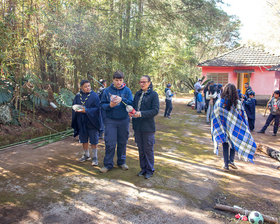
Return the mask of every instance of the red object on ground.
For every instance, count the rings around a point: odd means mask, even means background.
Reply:
[[[236,214],[235,217],[236,219],[240,219],[241,215],[240,217],[240,214]]]
[[[243,216],[242,219],[242,221],[248,221],[248,218],[245,216]]]

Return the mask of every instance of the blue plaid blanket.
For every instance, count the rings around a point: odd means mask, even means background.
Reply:
[[[239,157],[247,161],[253,162],[254,154],[256,150],[256,144],[250,132],[248,125],[247,117],[242,104],[239,100],[236,109],[233,105],[230,111],[225,109],[225,103],[224,99],[218,99],[214,106],[214,110],[212,115],[211,124],[211,129],[212,139],[214,143],[214,152],[218,155],[218,144],[228,142],[231,146],[233,148],[237,151]]]

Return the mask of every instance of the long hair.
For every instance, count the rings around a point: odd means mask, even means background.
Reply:
[[[235,106],[236,108],[238,101],[238,95],[237,90],[234,84],[228,83],[225,87],[221,95],[221,99],[222,98],[225,100],[226,106],[225,108],[228,110],[230,110],[231,106]]]
[[[203,91],[205,94],[206,96],[206,92],[209,91],[208,88],[213,82],[214,84],[214,81],[210,80],[205,86]]]

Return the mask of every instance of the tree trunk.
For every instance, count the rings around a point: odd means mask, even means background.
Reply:
[[[129,42],[130,26],[130,22],[131,18],[130,20],[131,4],[131,0],[127,0],[126,7],[126,16],[125,27],[125,31],[124,38],[127,43]]]
[[[79,87],[78,82],[79,82],[78,77],[78,70],[77,65],[78,67],[78,61],[76,60],[74,60],[74,67],[75,65],[74,72],[74,91],[77,92],[79,91]]]
[[[140,40],[143,28],[142,27],[142,21],[144,9],[144,0],[138,0],[138,19],[136,25],[136,35],[135,37],[138,42]],[[138,74],[139,73],[138,69],[139,65],[139,56],[137,53],[134,58],[133,71],[134,74]]]

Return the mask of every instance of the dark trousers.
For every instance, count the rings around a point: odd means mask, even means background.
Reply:
[[[211,100],[206,100],[205,98],[205,106],[204,110],[205,108],[205,113],[207,113],[208,105],[209,107],[209,101]]]
[[[128,118],[121,120],[114,120],[109,118],[105,118],[105,139],[104,137],[105,143],[105,149],[104,166],[109,169],[112,169],[114,165],[113,159],[114,159],[116,144],[117,146],[117,165],[122,165],[126,163],[126,148],[127,142],[129,135],[129,118]]]
[[[105,117],[105,113],[102,109],[101,112],[101,122],[100,127],[101,125],[99,133],[99,137],[102,137],[104,133],[105,129],[104,122]]]
[[[166,98],[165,103],[166,101],[166,106],[165,110],[164,117],[166,117],[170,116],[171,113],[173,108],[172,104],[172,100],[167,100]]]
[[[279,125],[279,121],[280,115],[274,115],[270,114],[268,117],[264,126],[261,130],[261,131],[265,131],[272,121],[274,119],[275,119],[273,132],[275,133],[273,134],[276,134],[278,130]]]
[[[234,163],[235,151],[233,148],[230,148],[230,155],[229,152],[229,144],[227,143],[223,143],[223,149],[224,163],[225,167],[229,168],[228,167],[229,162],[230,163]]]
[[[249,129],[252,131],[253,129],[254,131],[255,125],[255,119],[252,119],[248,118]]]
[[[141,170],[147,173],[153,173],[154,171],[154,149],[155,137],[155,133],[153,132],[147,132],[135,131],[135,141],[138,147],[140,164]]]

